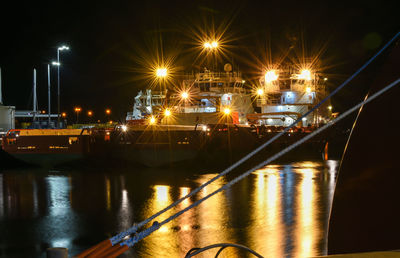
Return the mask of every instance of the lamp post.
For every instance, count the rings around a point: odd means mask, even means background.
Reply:
[[[73,110],[77,113],[77,117],[76,122],[78,125],[79,113],[81,110],[81,108],[79,107],[77,107]]]
[[[108,120],[110,118],[111,110],[112,109],[107,108],[105,111],[106,116],[107,118],[106,119]]]
[[[69,47],[64,45],[62,46],[57,48],[57,73],[58,77],[57,82],[57,87],[58,105],[58,112],[57,119],[58,127],[60,127],[60,51],[67,50],[69,50]]]
[[[93,111],[89,110],[87,113],[88,119],[89,119],[89,123],[93,122],[92,121]]]
[[[216,58],[216,52],[218,49],[220,45],[218,41],[214,40],[215,41],[208,41],[204,42],[203,47],[206,51],[208,51],[207,55],[211,54],[212,56],[212,61],[211,59],[212,64],[210,65],[214,66],[211,68],[214,70],[216,70],[217,61]]]
[[[168,71],[167,68],[163,67],[160,67],[156,69],[156,74],[155,74],[157,79],[159,80],[160,84],[160,92],[162,96],[164,90],[167,91],[165,84],[165,79],[166,79],[168,75]],[[166,102],[163,104],[167,104]]]
[[[48,79],[47,77],[48,81],[48,128],[50,128],[51,120],[51,97],[50,90],[51,92],[50,81],[50,64],[47,65],[47,69],[48,75],[47,73]]]

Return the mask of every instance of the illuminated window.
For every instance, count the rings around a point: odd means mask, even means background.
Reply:
[[[69,140],[68,141],[70,145],[74,144],[78,144],[79,142],[79,141],[78,137],[69,137]]]

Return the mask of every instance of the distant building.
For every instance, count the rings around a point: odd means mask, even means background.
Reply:
[[[15,106],[6,106],[0,105],[0,133],[5,132],[6,132],[11,129],[15,129]]]

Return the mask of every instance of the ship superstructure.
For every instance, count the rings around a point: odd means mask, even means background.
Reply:
[[[160,113],[165,103],[166,98],[167,90],[161,91],[155,91],[150,89],[146,89],[145,91],[140,90],[135,99],[134,105],[133,107],[133,111],[127,113],[126,122],[134,124],[142,124],[146,123],[146,119],[150,116]]]
[[[133,112],[128,113],[127,120],[128,123],[135,123],[135,121],[144,121],[150,117],[153,117],[153,121],[158,121],[160,124],[173,125],[219,124],[224,123],[243,124],[247,123],[247,119],[246,115],[253,112],[253,108],[251,98],[251,94],[244,86],[244,81],[240,72],[232,71],[231,64],[226,64],[224,67],[225,72],[213,72],[207,69],[201,72],[184,75],[178,88],[174,89],[170,89],[154,94],[148,89],[144,94],[141,90],[136,97]]]
[[[207,124],[229,123],[238,124],[245,124],[247,121],[246,114],[253,112],[253,110],[250,92],[244,86],[244,81],[240,72],[231,71],[231,64],[226,64],[224,68],[225,72],[213,72],[206,69],[202,72],[185,76],[180,89],[172,94],[170,99],[173,104],[171,110],[174,114],[177,123],[188,124],[200,123]],[[169,121],[163,121],[165,124]]]
[[[314,106],[327,96],[326,84],[327,78],[323,78],[320,74],[310,69],[299,69],[294,66],[282,66],[277,69],[266,71],[265,75],[260,80],[260,86],[257,90],[257,94],[256,105],[261,109],[261,113],[251,114],[246,115],[250,123],[269,126],[288,126],[310,110]],[[326,123],[332,115],[330,103],[328,102],[302,119],[302,123],[297,126],[317,126],[322,123]]]

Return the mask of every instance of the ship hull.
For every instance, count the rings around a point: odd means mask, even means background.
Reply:
[[[17,160],[28,164],[49,167],[70,163],[84,158],[89,151],[89,134],[82,135],[81,130],[57,129],[52,130],[50,129],[27,129],[23,130],[11,130],[3,139],[2,148],[3,146],[3,151]],[[9,162],[13,162],[11,159]]]
[[[12,157],[27,164],[29,164],[44,167],[53,167],[58,165],[67,164],[84,159],[85,155],[81,153],[9,153]]]
[[[176,130],[172,127],[167,126],[160,128],[155,127],[150,130],[146,128],[131,130],[124,132],[116,130],[111,133],[110,142],[95,141],[97,146],[91,146],[103,160],[110,159],[153,167],[182,165],[195,167],[210,168],[223,166],[234,163],[264,143],[276,136],[279,132],[261,132],[249,127],[218,125],[209,125],[205,130],[197,128],[193,130]],[[286,154],[281,159],[293,160],[310,159],[314,160],[328,158],[326,151],[330,139],[326,133],[310,140]],[[310,132],[286,133],[251,158],[250,162],[255,164],[263,161],[306,136]],[[340,158],[334,155],[328,155],[330,159]],[[332,141],[329,146],[334,146]]]

